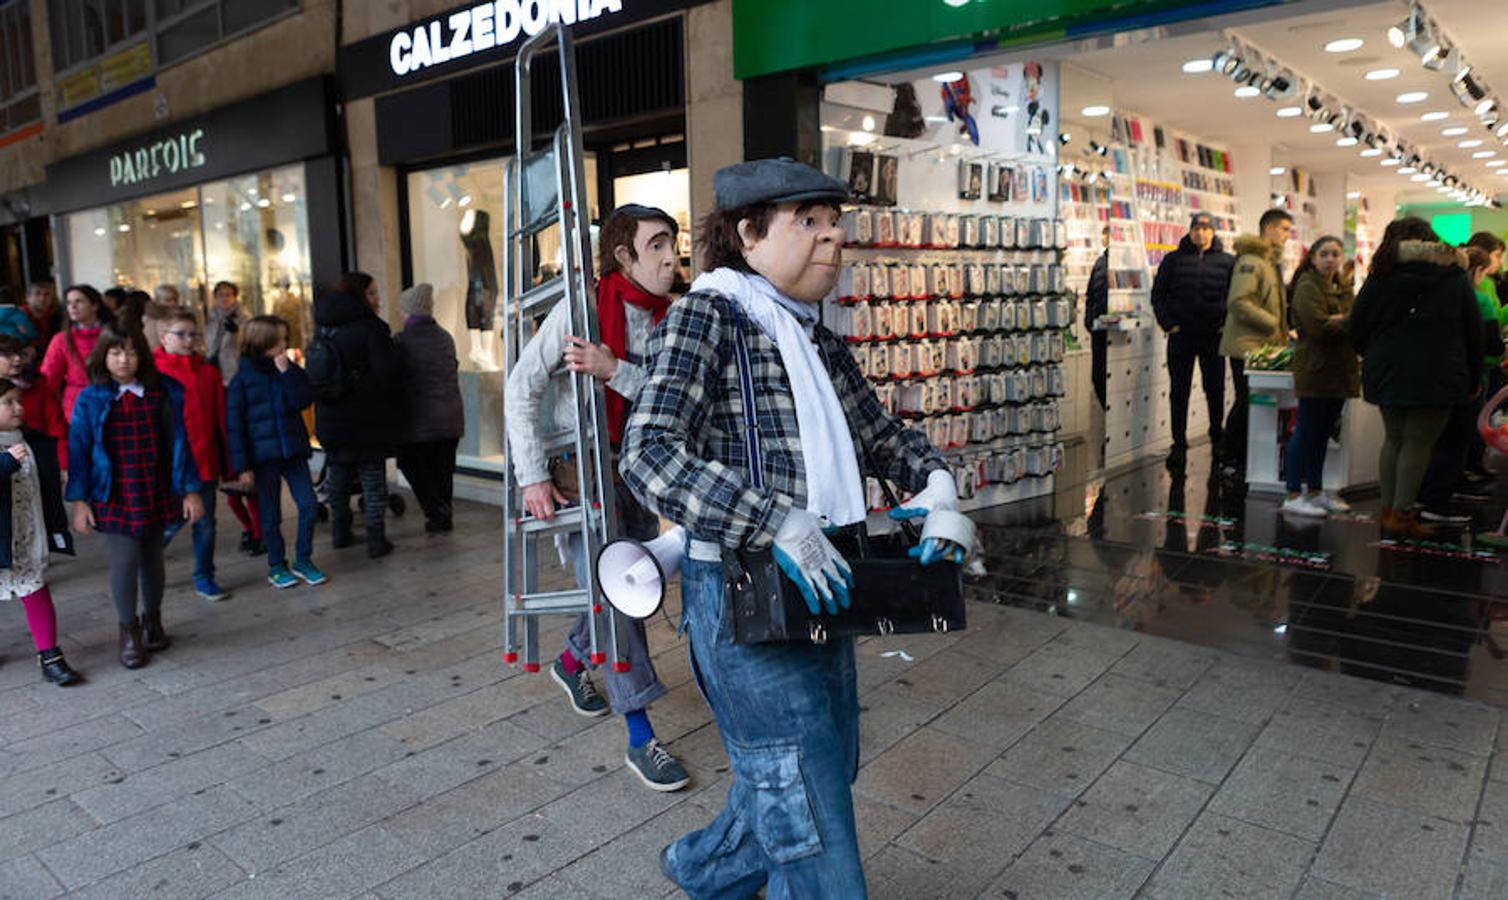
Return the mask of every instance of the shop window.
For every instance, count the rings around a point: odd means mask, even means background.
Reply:
[[[299,8],[299,0],[156,0],[157,55],[160,65],[167,65],[198,53],[219,42],[262,26]]]
[[[40,105],[37,90],[29,2],[25,0],[0,0],[0,135],[40,119]]]
[[[49,26],[52,36],[55,72],[62,72],[104,54],[107,49],[137,37],[145,32],[147,25],[143,0],[49,0]]]
[[[62,276],[65,283],[89,283],[100,289],[115,285],[151,292],[160,285],[174,285],[186,304],[202,310],[211,285],[222,280],[237,284],[242,301],[254,314],[271,313],[287,318],[295,334],[295,346],[302,346],[310,330],[310,305],[312,298],[306,190],[303,165],[294,165],[61,216],[68,253]]]
[[[505,471],[501,445],[503,422],[503,380],[499,298],[504,248],[502,234],[504,158],[411,172],[407,177],[408,237],[412,267],[412,283],[428,282],[434,287],[435,319],[454,337],[460,364],[460,379],[466,418],[466,431],[457,450],[461,466],[498,473]],[[558,228],[541,235],[539,256],[542,269],[550,269],[559,246]],[[588,154],[586,162],[589,208],[596,208],[596,158]]]

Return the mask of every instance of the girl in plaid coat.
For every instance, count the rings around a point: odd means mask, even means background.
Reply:
[[[72,502],[73,529],[78,533],[101,531],[109,551],[112,592],[120,625],[119,661],[130,670],[147,664],[150,653],[166,649],[171,643],[163,627],[160,610],[165,580],[163,553],[165,527],[182,516],[192,525],[203,515],[200,475],[187,439],[183,418],[184,392],[180,383],[157,373],[148,345],[139,331],[124,332],[106,324],[87,362],[91,383],[78,394],[69,431],[69,474],[65,497]]]

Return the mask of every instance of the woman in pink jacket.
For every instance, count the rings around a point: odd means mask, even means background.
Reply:
[[[42,375],[55,394],[61,398],[63,416],[71,422],[75,399],[81,390],[90,383],[85,361],[97,342],[101,325],[110,320],[110,315],[99,292],[89,284],[70,286],[65,292],[66,308],[66,323],[64,329],[53,337],[49,343],[40,370]]]

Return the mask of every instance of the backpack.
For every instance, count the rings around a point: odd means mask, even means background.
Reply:
[[[351,376],[342,359],[335,341],[336,330],[333,326],[316,326],[312,340],[305,352],[304,367],[316,399],[325,402],[337,401],[347,394],[351,386]]]

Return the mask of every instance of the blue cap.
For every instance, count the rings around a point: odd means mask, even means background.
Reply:
[[[719,210],[735,209],[758,203],[773,203],[827,200],[842,202],[849,197],[848,184],[809,166],[786,157],[743,162],[722,168],[714,174],[713,183],[716,205]]]

